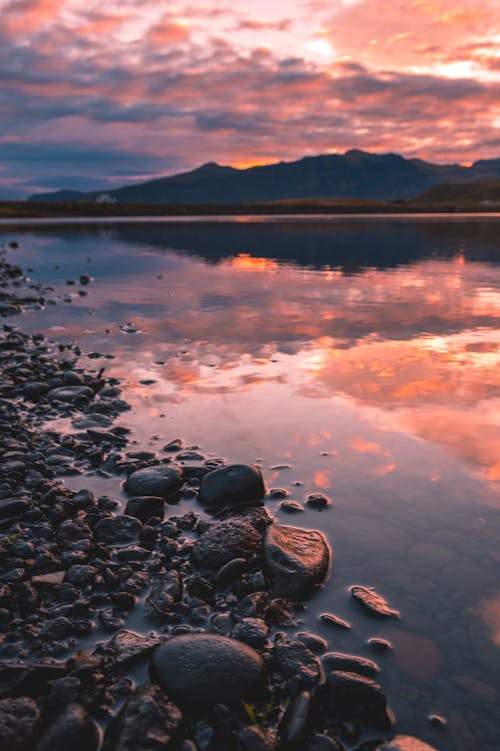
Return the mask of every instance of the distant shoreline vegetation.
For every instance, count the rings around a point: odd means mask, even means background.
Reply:
[[[102,203],[79,201],[46,202],[0,201],[0,219],[27,218],[31,219],[93,217],[97,218],[114,217],[166,216],[170,217],[203,216],[243,216],[247,215],[266,216],[304,214],[308,215],[331,214],[370,214],[473,213],[500,213],[500,200],[461,200],[453,196],[441,198],[437,189],[432,189],[432,201],[423,196],[413,200],[402,200],[385,202],[356,199],[303,199],[231,205],[205,204],[134,204]],[[456,186],[443,186],[451,189]]]

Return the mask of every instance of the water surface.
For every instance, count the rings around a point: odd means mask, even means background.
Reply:
[[[378,635],[391,639],[396,649],[380,659],[382,683],[398,719],[398,730],[419,735],[441,749],[498,751],[498,690],[500,675],[500,220],[496,218],[404,218],[328,220],[156,222],[0,227],[0,240],[18,239],[21,248],[10,253],[37,280],[55,285],[62,303],[23,317],[22,326],[64,341],[77,340],[85,354],[114,356],[89,359],[88,363],[120,378],[133,409],[119,421],[133,427],[140,446],[158,448],[177,436],[209,455],[237,462],[259,462],[269,487],[282,487],[299,503],[311,492],[322,491],[333,499],[330,509],[287,516],[272,499],[267,504],[281,522],[323,529],[334,548],[334,567],[328,586],[311,601],[302,626],[311,626],[329,639],[331,648],[369,655],[366,639]],[[403,615],[400,622],[373,621],[352,602],[347,588],[354,583],[377,587]],[[339,632],[317,624],[318,615],[327,609],[352,622],[351,632]],[[448,717],[447,731],[436,730],[426,718],[432,712]],[[89,286],[65,284],[83,274],[93,276]],[[96,480],[105,489],[116,488],[116,481]],[[89,479],[70,479],[76,487]]]

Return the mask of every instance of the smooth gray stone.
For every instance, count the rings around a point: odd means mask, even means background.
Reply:
[[[219,703],[232,704],[238,703],[252,692],[263,678],[264,669],[262,657],[253,649],[242,642],[221,635],[192,633],[176,636],[156,649],[152,661],[152,675],[167,693],[180,703],[210,705]]]

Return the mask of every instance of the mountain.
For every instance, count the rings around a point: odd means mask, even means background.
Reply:
[[[270,165],[243,169],[221,166],[211,162],[189,172],[126,186],[113,190],[80,194],[75,200],[137,204],[236,204],[304,198],[356,198],[376,200],[399,200],[412,198],[437,185],[500,178],[500,159],[478,161],[468,168],[458,165],[437,165],[417,159],[406,159],[396,154],[373,154],[352,149],[342,155],[335,154],[307,157],[295,162],[282,162]],[[61,201],[60,191],[56,193],[36,194],[27,199],[33,201]]]

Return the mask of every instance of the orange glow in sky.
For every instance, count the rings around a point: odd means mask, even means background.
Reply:
[[[2,98],[0,105],[0,191],[58,187],[120,185],[136,177],[164,175],[191,169],[208,160],[243,168],[320,153],[340,153],[353,148],[463,164],[499,155],[500,93],[500,16],[498,0],[461,0],[458,8],[453,0],[427,2],[380,0],[283,0],[275,5],[263,0],[236,0],[229,5],[210,0],[195,0],[166,3],[110,0],[105,9],[95,0],[0,0],[0,74]]]

